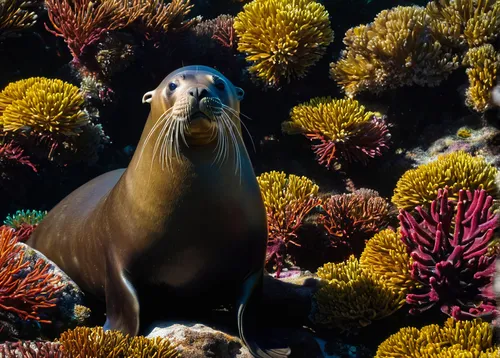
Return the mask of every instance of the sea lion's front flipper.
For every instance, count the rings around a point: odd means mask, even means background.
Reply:
[[[259,303],[262,290],[263,270],[260,270],[249,275],[245,280],[243,284],[242,293],[237,306],[238,308],[238,329],[240,338],[245,344],[253,356],[260,358],[281,358],[288,357],[292,351],[287,347],[281,348],[266,348],[257,344],[256,339],[258,330],[255,324],[256,323],[255,319],[257,315],[252,311],[258,308]]]
[[[105,289],[106,311],[106,321],[104,325],[104,330],[119,330],[126,334],[137,335],[139,328],[139,302],[135,291],[132,285],[125,277],[121,262],[118,258],[115,250],[107,250],[106,258]]]

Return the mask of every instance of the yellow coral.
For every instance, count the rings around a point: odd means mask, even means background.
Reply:
[[[36,78],[11,83],[0,95],[0,103],[6,106],[1,114],[0,121],[5,131],[30,130],[39,133],[54,133],[66,135],[74,135],[81,132],[81,127],[89,123],[87,116],[82,109],[84,100],[78,87],[58,79]]]
[[[319,60],[325,52],[326,48],[333,40],[333,32],[330,26],[329,15],[324,6],[313,0],[254,0],[244,6],[243,11],[236,16],[234,22],[234,27],[238,40],[238,50],[247,54],[247,61],[254,63],[248,70],[271,86],[278,85],[284,77],[289,83],[292,78],[299,78],[306,75],[309,68]]]
[[[469,128],[465,128],[463,127],[459,129],[456,134],[458,137],[463,139],[470,138],[472,134],[472,132]]]
[[[500,54],[495,51],[494,47],[490,43],[476,48],[471,48],[466,54],[463,61],[464,65],[469,67],[466,71],[469,81],[469,86],[466,93],[466,105],[479,112],[483,112],[491,107],[491,92],[497,82],[497,77],[500,66]]]
[[[366,90],[377,92],[392,88],[415,84],[432,86],[440,83],[451,72],[459,66],[458,57],[452,54],[433,38],[428,36],[428,24],[430,20],[423,7],[416,6],[398,6],[391,9],[381,11],[376,17],[372,23],[351,28],[346,33],[344,41],[347,47],[343,52],[340,60],[330,64],[330,76],[341,85],[347,96],[352,97],[358,93]]]
[[[492,194],[496,194],[495,178],[498,172],[496,168],[492,165],[487,163],[483,157],[479,156],[474,156],[462,151],[458,151],[438,156],[436,160],[405,172],[396,184],[392,201],[398,208],[409,210],[414,208],[419,205],[423,205],[431,202],[436,199],[438,189],[447,186],[449,187],[448,193],[450,198],[458,198],[458,192],[462,189],[470,190],[479,189],[483,189]]]
[[[37,17],[36,13],[33,10],[37,4],[36,0],[32,1],[22,0],[4,0],[0,2],[0,38],[5,37],[15,32],[32,27],[36,23]]]
[[[405,294],[415,287],[416,283],[411,277],[410,270],[410,266],[412,260],[407,251],[407,249],[400,237],[399,230],[396,232],[390,229],[385,229],[374,235],[371,239],[367,241],[365,248],[360,258],[360,265],[362,269],[372,272],[374,276],[381,281],[388,287],[396,291],[400,291]]]
[[[361,327],[368,325],[374,320],[378,320],[390,315],[400,308],[405,302],[405,295],[388,287],[383,281],[379,280],[368,270],[363,270],[355,257],[351,256],[347,261],[339,264],[329,263],[318,269],[318,276],[328,282],[314,294],[315,308],[311,318],[317,323],[340,328],[346,330]]]
[[[493,331],[489,324],[478,319],[471,321],[457,321],[452,318],[448,318],[443,327],[435,324],[426,326],[419,330],[413,327],[407,327],[403,328],[397,333],[392,335],[381,344],[379,346],[375,358],[399,357],[432,358],[450,358],[454,357],[473,358],[480,358],[493,357],[496,351],[498,355],[498,348],[493,346]]]
[[[471,47],[478,46],[494,41],[500,31],[500,3],[496,0],[435,0],[428,3],[426,9],[431,18],[431,27],[435,36],[443,43],[447,43],[454,46],[463,46],[467,45]]]

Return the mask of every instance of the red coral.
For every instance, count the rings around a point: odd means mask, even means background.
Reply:
[[[23,242],[23,243],[27,241],[33,232],[37,225],[31,225],[26,223],[22,223],[20,227],[16,229],[15,230],[15,234],[17,237],[17,241],[19,242]]]
[[[8,163],[25,165],[31,168],[34,172],[38,172],[36,168],[28,156],[24,155],[24,150],[13,142],[1,144],[0,147],[0,162],[4,162]]]
[[[493,213],[492,208],[493,198],[483,190],[468,191],[460,190],[458,203],[448,199],[448,189],[439,189],[437,199],[433,201],[428,212],[419,207],[415,208],[421,218],[418,222],[410,213],[400,210],[399,218],[401,227],[402,239],[414,261],[411,268],[412,278],[424,286],[418,292],[407,295],[407,303],[418,306],[409,311],[414,314],[427,310],[437,304],[441,307],[442,312],[457,319],[469,319],[480,315],[484,317],[496,314],[495,301],[490,289],[495,268],[495,256],[485,255],[492,240],[494,231],[498,226],[498,215]]]
[[[14,230],[3,225],[0,229],[0,308],[7,311],[13,312],[23,319],[30,319],[35,320],[41,323],[51,323],[51,321],[43,319],[39,316],[39,310],[54,307],[56,301],[55,294],[63,287],[57,285],[60,281],[58,276],[50,272],[50,265],[39,259],[36,263],[32,264],[29,260],[25,260],[25,252],[20,245],[16,245],[18,240],[14,233]]]
[[[21,341],[17,342],[7,342],[0,344],[0,356],[7,357],[39,358],[64,358],[69,356],[65,353],[61,344],[54,342],[50,342],[46,341],[42,342],[38,341]]]
[[[229,48],[236,48],[236,40],[235,31],[233,26],[234,22],[234,17],[229,15],[219,15],[215,20],[213,27],[213,32],[212,39],[216,40],[223,46]]]

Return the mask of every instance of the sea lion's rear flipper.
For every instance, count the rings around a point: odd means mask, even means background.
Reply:
[[[139,302],[135,291],[132,285],[126,278],[120,261],[117,256],[115,250],[108,249],[106,253],[105,293],[106,307],[106,321],[104,325],[104,330],[119,330],[126,334],[137,335],[139,328]]]
[[[288,357],[292,351],[287,347],[279,348],[267,348],[256,343],[257,333],[256,321],[255,319],[257,315],[253,311],[258,308],[259,303],[262,290],[263,270],[260,270],[249,275],[244,282],[241,295],[237,306],[238,308],[238,330],[240,338],[245,344],[253,356],[260,358],[281,358]]]

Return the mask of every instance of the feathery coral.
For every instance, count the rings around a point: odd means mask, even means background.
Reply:
[[[292,174],[287,176],[284,172],[271,171],[271,172],[264,173],[257,177],[266,209],[267,213],[269,233],[268,244],[266,259],[266,264],[274,264],[278,278],[284,265],[284,262],[287,258],[287,249],[288,244],[300,245],[294,241],[297,236],[296,232],[300,227],[304,218],[315,206],[319,205],[320,201],[317,197],[319,187],[306,177],[300,177]]]
[[[15,144],[11,141],[12,142],[1,144],[0,147],[0,164],[3,169],[8,165],[24,165],[30,167],[34,172],[38,172],[36,168],[28,156],[24,155],[24,150],[19,146]]]
[[[483,157],[479,156],[474,156],[462,151],[458,151],[438,156],[437,160],[418,166],[417,168],[406,171],[399,180],[396,185],[392,201],[398,208],[408,210],[412,209],[418,205],[426,205],[435,199],[439,188],[448,187],[448,196],[455,199],[460,189],[470,190],[479,189],[484,189],[489,193],[495,193],[496,189],[495,182],[495,178],[498,172],[494,166],[487,163]]]
[[[30,267],[30,262],[24,260],[25,255],[25,251],[18,246],[16,246],[17,238],[14,234],[14,230],[3,225],[0,229],[0,308],[17,314],[20,318],[36,320],[42,323],[50,323],[50,321],[41,318],[38,311],[55,306],[55,300],[54,295],[63,287],[59,285],[59,277],[49,271],[51,266],[40,260],[35,263],[34,267]]]
[[[342,53],[340,60],[331,64],[330,74],[342,87],[348,97],[352,97],[362,91],[380,92],[387,89],[416,84],[422,86],[433,86],[439,84],[451,72],[459,66],[458,57],[453,55],[431,36],[429,26],[430,19],[424,8],[416,6],[398,6],[388,10],[384,10],[378,14],[372,23],[351,28],[345,33],[344,44],[348,47]]]
[[[411,313],[417,313],[427,310],[435,305],[439,305],[442,312],[457,319],[466,319],[490,312],[494,314],[496,309],[494,297],[489,297],[486,288],[491,285],[495,267],[495,257],[486,255],[495,230],[498,226],[499,215],[492,212],[493,198],[483,190],[468,191],[460,190],[458,194],[458,202],[448,199],[448,189],[439,189],[437,199],[432,202],[429,211],[424,211],[419,205],[416,209],[420,217],[418,221],[408,212],[401,210],[398,218],[400,222],[402,238],[413,260],[411,267],[411,277],[420,283],[421,287],[414,293],[407,295],[407,303],[417,306],[410,310]]]
[[[27,0],[0,0],[0,39],[4,38],[14,33],[31,27],[35,24],[38,17],[34,9],[42,1],[36,0],[31,1]]]
[[[443,327],[435,324],[425,326],[419,330],[413,327],[407,327],[403,328],[398,332],[392,335],[379,345],[375,358],[398,357],[420,357],[424,358],[439,357],[447,358],[458,357],[483,358],[494,357],[495,348],[493,344],[493,330],[487,322],[483,322],[478,319],[470,321],[457,321],[452,318],[448,318]]]
[[[9,84],[0,94],[1,102],[5,108],[1,114],[0,119],[5,131],[31,130],[39,134],[52,134],[75,135],[81,131],[80,127],[88,124],[88,117],[81,108],[85,100],[77,87],[58,79],[40,78],[23,80]]]
[[[405,300],[402,292],[394,291],[377,278],[368,270],[363,270],[355,257],[351,256],[347,261],[339,264],[329,263],[318,269],[317,275],[328,282],[314,294],[314,308],[310,318],[317,323],[337,327],[344,330],[361,327],[369,325],[372,321],[381,319],[392,314],[404,304]]]
[[[375,277],[384,282],[386,286],[396,291],[400,291],[406,294],[408,292],[416,286],[416,281],[412,279],[410,272],[410,266],[412,261],[406,247],[400,238],[400,233],[390,229],[386,229],[377,233],[367,242],[359,261],[362,269],[372,272]]]
[[[291,120],[282,124],[282,130],[289,134],[301,133],[312,141],[317,141],[321,143],[311,146],[318,157],[318,162],[328,168],[332,167],[339,158],[351,161],[367,162],[368,158],[373,158],[381,155],[383,149],[388,148],[390,136],[386,123],[378,113],[368,111],[358,101],[349,98],[341,99],[333,99],[329,97],[320,97],[312,99],[308,102],[293,107],[290,114]]]
[[[387,225],[387,221],[389,213],[389,206],[385,199],[379,196],[378,192],[366,189],[361,189],[349,194],[332,195],[322,202],[321,206],[324,213],[319,215],[318,223],[323,225],[330,236],[333,246],[346,245],[351,253],[359,255],[363,249],[366,240],[377,231]]]
[[[102,327],[77,327],[77,328],[63,332],[59,339],[65,351],[72,355],[80,357],[135,358],[144,358],[148,357],[163,358],[178,358],[180,355],[175,346],[167,339],[158,337],[154,339],[148,339],[141,336],[131,337],[118,331],[104,331]]]
[[[427,5],[426,9],[432,20],[431,26],[434,36],[436,36],[440,42],[449,44],[458,47],[464,47],[467,45],[471,47],[479,46],[495,40],[500,30],[500,3],[496,0],[432,0]]]
[[[468,67],[466,71],[469,81],[469,86],[466,93],[466,105],[479,112],[483,112],[491,107],[491,93],[497,82],[497,77],[500,67],[500,54],[495,51],[494,47],[490,44],[486,44],[479,47],[469,49],[463,60],[463,64]]]
[[[324,6],[313,0],[255,0],[244,6],[243,11],[238,14],[234,21],[234,28],[238,37],[238,50],[247,54],[247,61],[254,63],[248,70],[271,86],[278,86],[285,78],[288,84],[291,79],[304,77],[311,66],[315,64],[324,54],[328,45],[333,41],[333,32],[330,26],[329,15]]]

